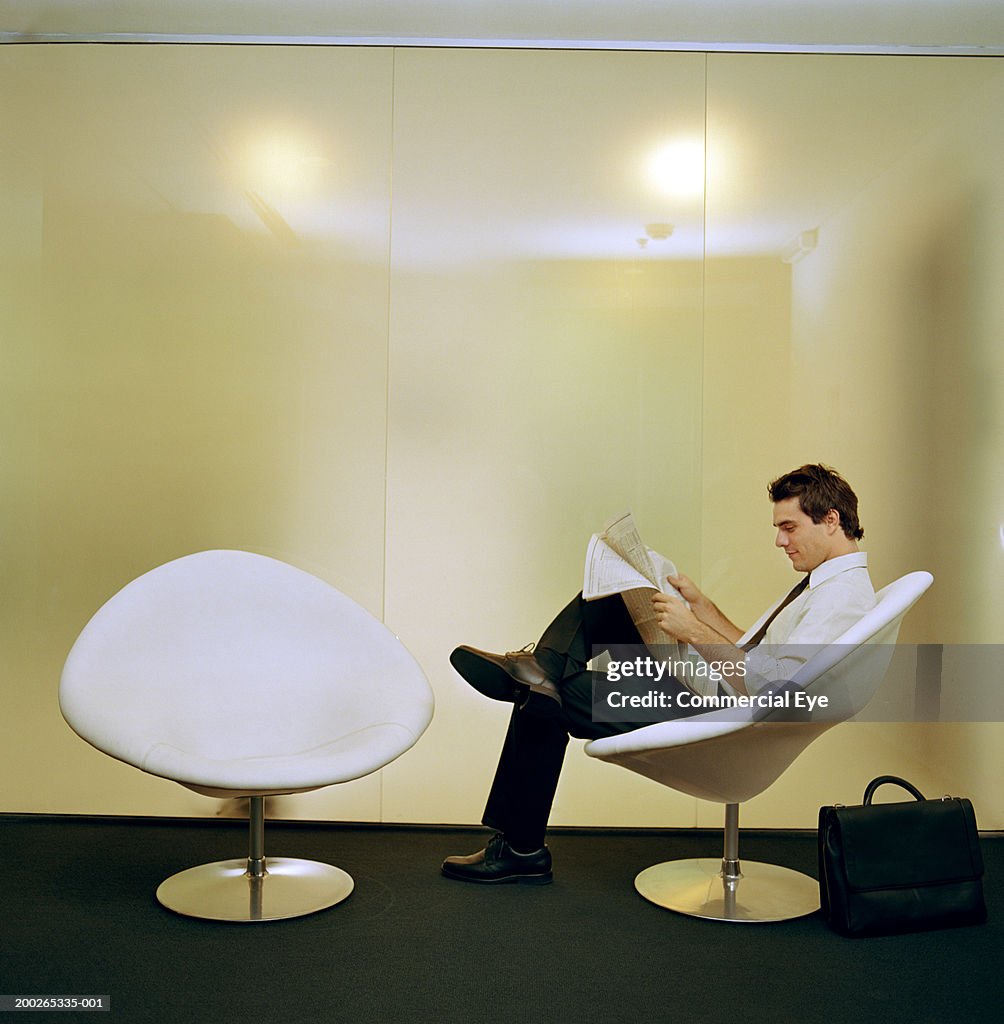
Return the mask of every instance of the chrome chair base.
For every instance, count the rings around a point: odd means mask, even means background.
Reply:
[[[249,867],[247,858],[200,865],[175,874],[161,883],[155,895],[163,906],[182,915],[204,919],[234,922],[261,922],[302,916],[328,908],[346,899],[353,890],[353,880],[346,872],[334,866],[314,861],[291,858],[267,858],[263,874],[253,874]]]
[[[645,869],[635,878],[635,888],[647,900],[674,912],[719,921],[752,923],[782,921],[807,915],[819,909],[819,885],[814,878],[788,868],[764,863],[743,861],[739,876],[725,875],[721,857],[660,863]]]

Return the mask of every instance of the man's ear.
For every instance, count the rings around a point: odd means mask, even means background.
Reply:
[[[830,508],[824,517],[824,523],[832,529],[842,529],[841,522],[841,518],[839,513],[836,509]]]

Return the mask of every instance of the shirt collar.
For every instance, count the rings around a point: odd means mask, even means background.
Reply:
[[[867,552],[859,551],[836,557],[823,562],[809,573],[809,586],[812,590],[821,583],[849,569],[867,567]]]

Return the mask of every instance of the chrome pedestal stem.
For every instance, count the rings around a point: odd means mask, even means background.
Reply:
[[[264,796],[251,796],[249,807],[249,842],[248,875],[253,878],[263,877],[267,873],[266,869],[264,849]]]
[[[724,843],[722,866],[722,876],[725,881],[742,879],[742,875],[739,857],[739,804],[734,803],[725,805],[725,814]]]

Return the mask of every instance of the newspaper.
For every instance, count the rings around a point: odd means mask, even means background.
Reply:
[[[630,510],[607,521],[600,533],[592,535],[587,548],[582,595],[586,601],[622,593],[643,642],[657,659],[669,666],[669,673],[695,693],[717,692],[717,682],[688,669],[700,659],[689,646],[675,640],[661,630],[645,596],[631,591],[653,589],[675,597],[689,606],[685,599],[669,582],[667,577],[678,575],[675,564],[663,555],[644,545]]]
[[[643,544],[631,512],[623,512],[604,524],[599,534],[593,534],[586,550],[586,564],[581,596],[588,602],[615,594],[623,594],[643,643],[669,667],[671,676],[694,693],[717,693],[718,685],[714,679],[690,670],[701,658],[693,649],[662,632],[654,619],[641,610],[648,603],[642,596],[626,593],[644,588],[652,588],[676,598],[689,607],[687,600],[666,578],[678,575],[675,565],[665,556]]]
[[[638,588],[652,588],[684,600],[666,578],[678,574],[674,563],[659,553],[645,546],[630,511],[626,511],[606,522],[601,533],[592,535],[586,553],[583,596],[587,601]]]

